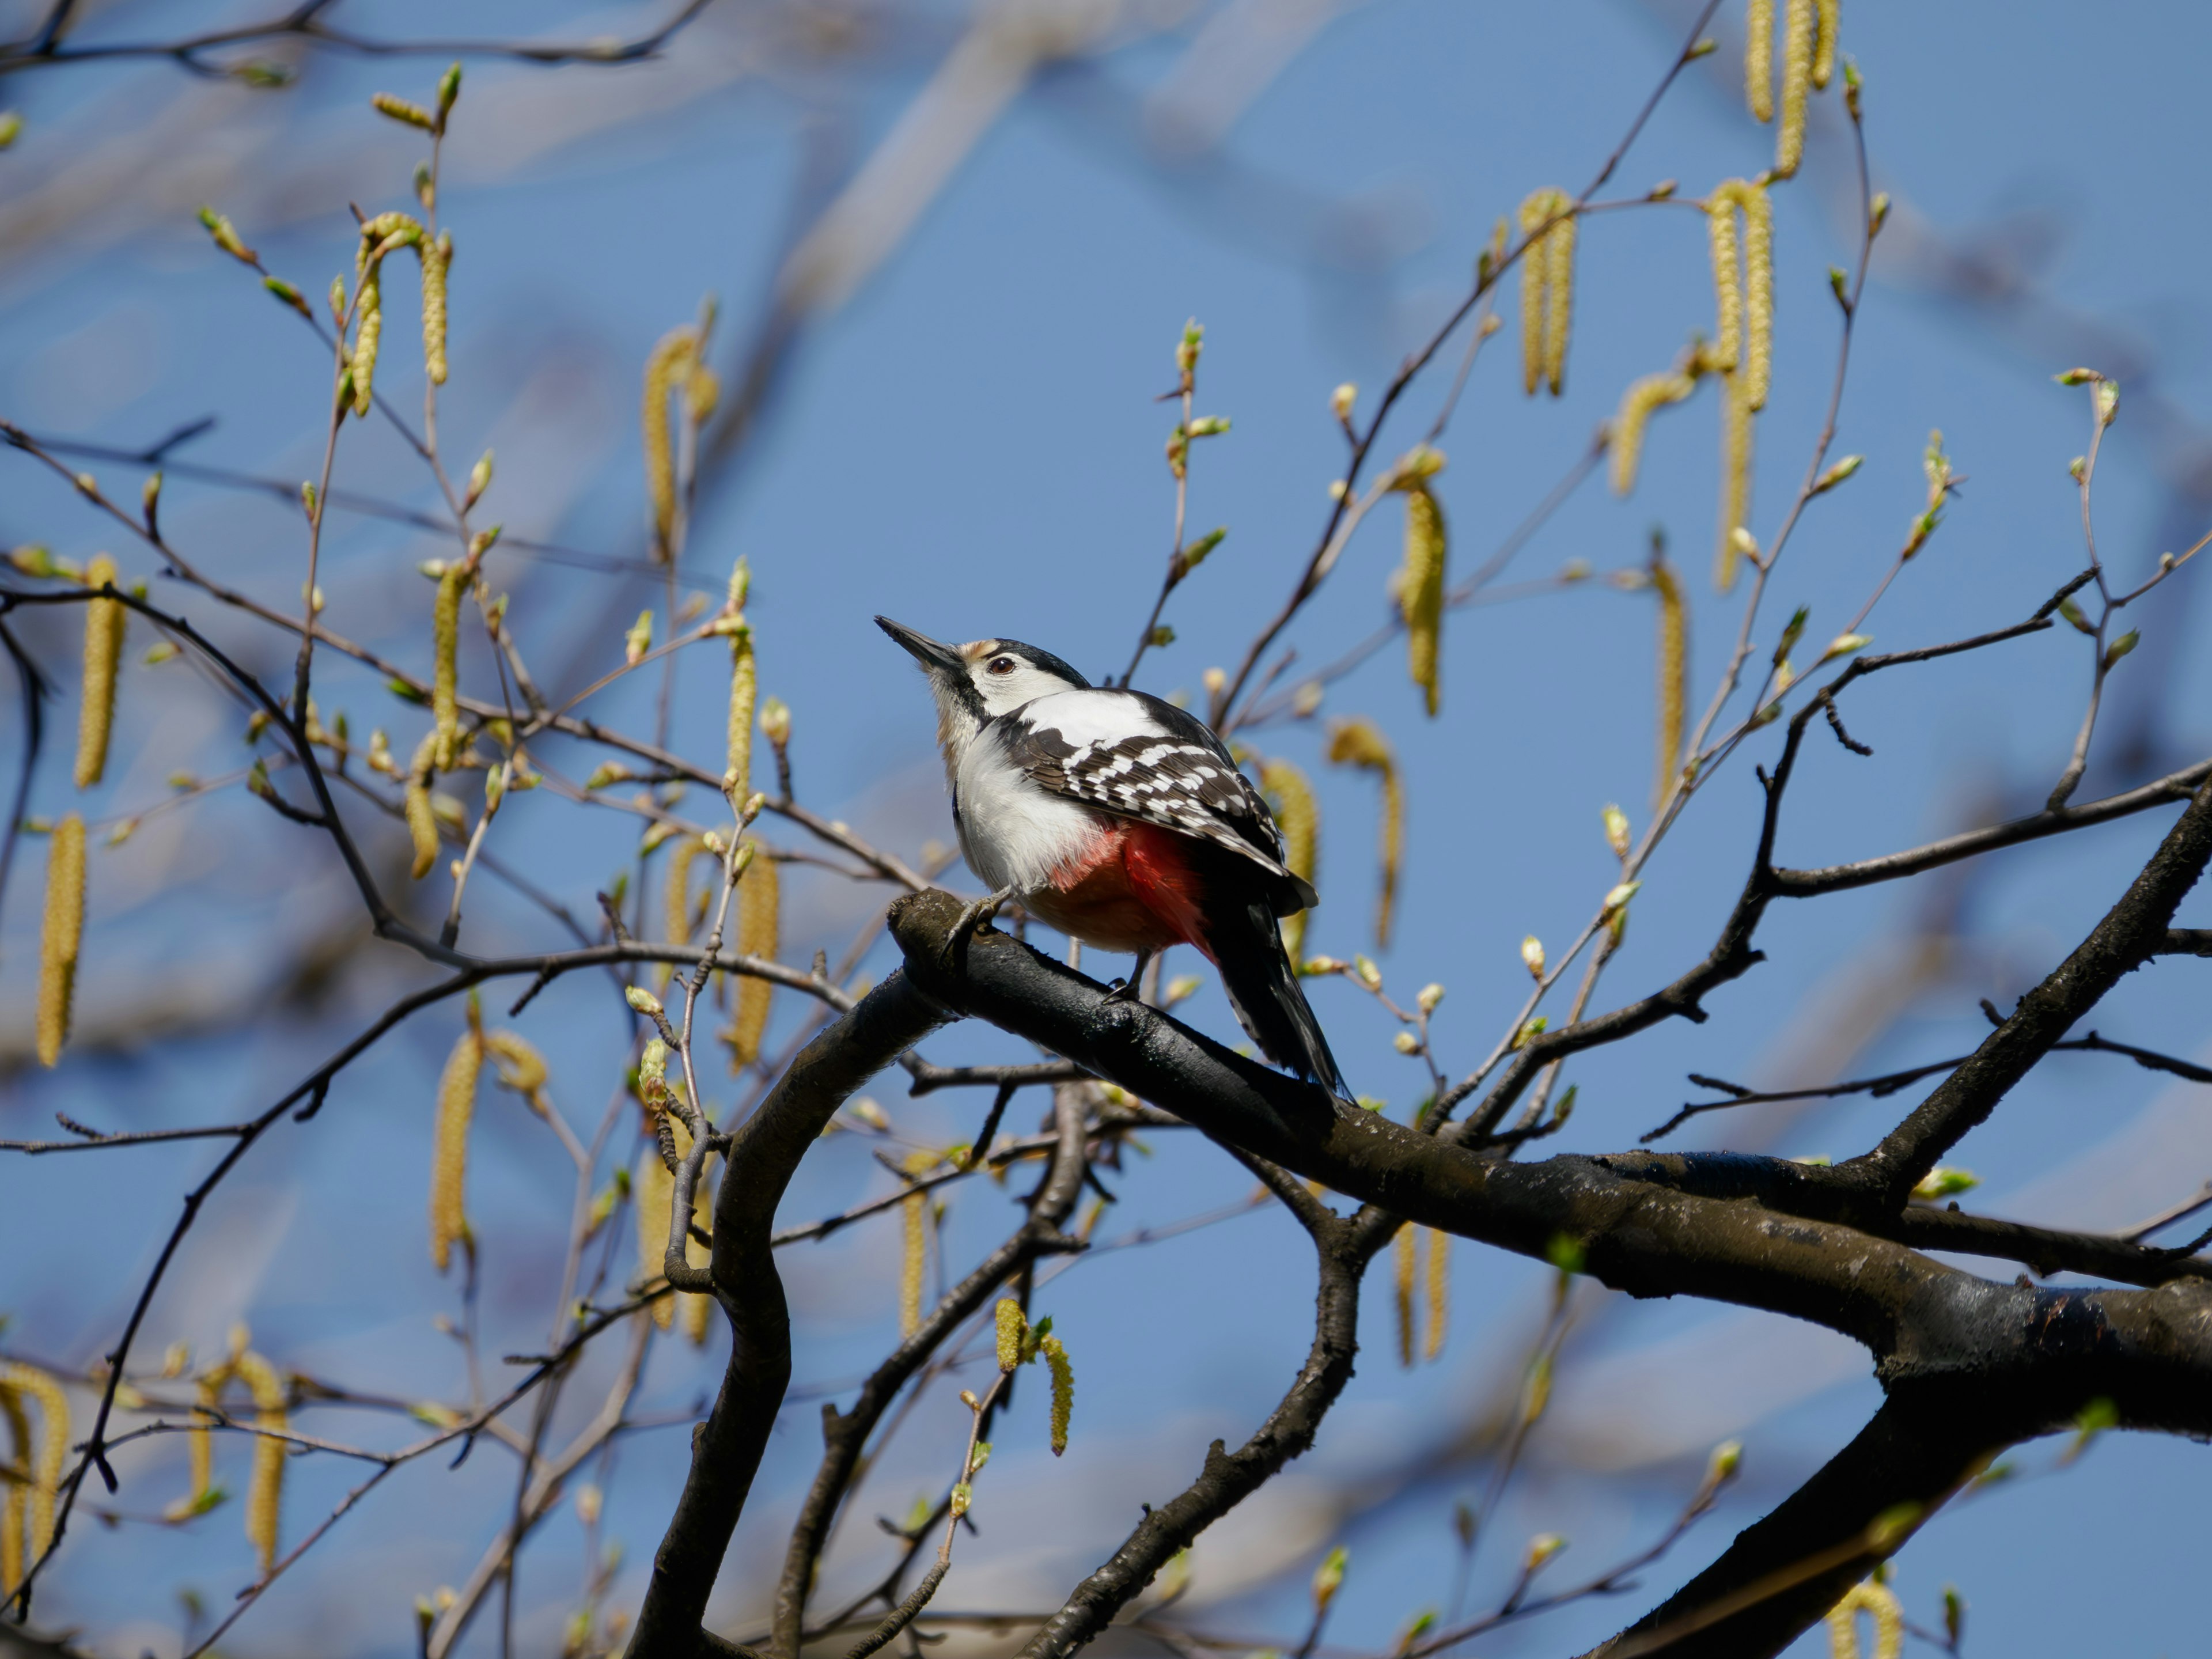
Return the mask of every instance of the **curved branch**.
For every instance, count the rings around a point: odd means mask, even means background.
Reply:
[[[802,1158],[853,1091],[948,1018],[946,1012],[896,971],[804,1048],[757,1110],[735,1133],[716,1199],[710,1272],[733,1331],[732,1354],[712,1413],[695,1433],[690,1472],[659,1547],[629,1651],[642,1659],[714,1651],[701,1631],[705,1607],[787,1387],[791,1363],[788,1310],[770,1246],[775,1207]]]

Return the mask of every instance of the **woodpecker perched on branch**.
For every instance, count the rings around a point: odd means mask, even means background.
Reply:
[[[1314,888],[1285,866],[1282,839],[1264,802],[1209,727],[1183,710],[1145,693],[1096,687],[1056,655],[1003,638],[948,646],[879,616],[876,623],[921,664],[931,683],[958,839],[971,870],[994,890],[963,914],[956,942],[1012,897],[1049,925],[1097,949],[1136,954],[1136,967],[1115,994],[1133,996],[1152,957],[1171,944],[1191,944],[1215,964],[1238,1020],[1269,1059],[1345,1097],[1345,1083],[1287,957],[1276,921],[1318,902]]]

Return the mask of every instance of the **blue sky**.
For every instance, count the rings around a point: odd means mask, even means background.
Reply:
[[[1343,446],[1327,416],[1330,389],[1358,381],[1369,397],[1450,307],[1494,218],[1549,184],[1578,189],[1612,147],[1688,27],[1672,8],[1397,0],[1344,9],[1199,162],[1165,157],[1142,137],[1145,100],[1176,73],[1204,15],[1130,9],[1123,45],[1045,75],[981,138],[901,246],[798,346],[760,437],[702,508],[685,572],[715,589],[743,553],[753,568],[763,688],[790,702],[801,798],[908,854],[948,834],[928,714],[911,668],[868,623],[1031,640],[1102,673],[1125,659],[1158,579],[1173,510],[1161,446],[1171,417],[1155,402],[1185,319],[1207,326],[1200,410],[1235,423],[1198,452],[1193,525],[1231,532],[1176,600],[1143,684],[1194,689],[1209,665],[1232,662],[1321,533]],[[1920,457],[1937,427],[1967,480],[1868,629],[1884,647],[1966,635],[2025,616],[2082,561],[2069,463],[2089,431],[2087,398],[2050,375],[2085,357],[2124,378],[2099,477],[2098,531],[2124,580],[2204,527],[2178,489],[2209,395],[2194,71],[2212,21],[2184,7],[1844,8],[1842,42],[1864,70],[1875,182],[1897,200],[1846,385],[1837,451],[1868,458],[1794,538],[1755,639],[1802,603],[1816,638],[1842,624],[1891,559],[1923,491]],[[512,533],[634,559],[642,545],[636,374],[653,341],[717,292],[738,341],[773,280],[811,131],[836,173],[882,138],[958,33],[952,9],[919,12],[862,69],[746,57],[737,16],[712,9],[661,64],[546,72],[472,63],[449,148],[443,210],[458,247],[448,453],[462,465],[488,443],[500,473],[487,502]],[[131,447],[207,414],[219,418],[180,455],[283,479],[319,459],[326,365],[303,331],[207,243],[193,210],[210,198],[311,295],[352,252],[347,204],[405,202],[410,137],[366,106],[380,88],[422,95],[437,65],[318,56],[284,92],[192,82],[165,64],[18,75],[24,136],[0,159],[0,414],[49,435]],[[1330,693],[1325,712],[1370,714],[1398,744],[1408,775],[1407,900],[1382,963],[1395,992],[1449,987],[1437,1025],[1448,1070],[1464,1070],[1510,1021],[1522,934],[1570,938],[1613,879],[1598,810],[1610,799],[1644,822],[1650,769],[1652,610],[1602,583],[1456,615],[1446,631],[1444,712],[1423,719],[1395,651]],[[977,1506],[984,1530],[945,1595],[986,1607],[1061,1589],[1190,1474],[1207,1439],[1246,1432],[1287,1382],[1309,1334],[1304,1246],[1279,1215],[1099,1255],[1046,1297],[1083,1377],[1077,1444],[1055,1467],[1018,1413]],[[1765,1316],[1590,1298],[1554,1421],[1486,1542],[1475,1599],[1502,1586],[1526,1533],[1573,1539],[1559,1568],[1593,1571],[1662,1528],[1726,1435],[1746,1441],[1747,1480],[1723,1511],[1644,1583],[1469,1650],[1579,1651],[1803,1479],[1874,1407],[1863,1359]],[[455,1305],[422,1257],[431,1081],[458,1017],[433,1014],[364,1061],[316,1122],[271,1136],[212,1206],[149,1332],[212,1351],[234,1318],[278,1360],[407,1396],[451,1395],[453,1346],[429,1327]],[[1450,1451],[1510,1376],[1540,1313],[1543,1272],[1462,1245],[1455,1254],[1454,1328],[1443,1362],[1396,1368],[1379,1271],[1358,1376],[1320,1447],[1194,1557],[1193,1622],[1274,1639],[1301,1624],[1309,1565],[1340,1535],[1353,1566],[1331,1639],[1366,1648],[1449,1592],[1451,1504],[1486,1474]],[[2020,1654],[2187,1650],[2195,1615],[2185,1521],[2205,1495],[2198,1449],[2178,1442],[2105,1443],[1940,1518],[1899,1561],[1917,1619],[1955,1581],[1973,1604],[1974,1646]],[[1853,734],[1876,754],[1810,745],[1785,816],[1783,856],[1821,864],[1908,844],[1988,804],[2039,800],[2063,763],[2087,689],[2087,647],[2063,629],[1853,692]],[[1663,367],[1713,307],[1700,217],[1679,206],[1607,215],[1584,228],[1566,397],[1523,398],[1510,327],[1486,349],[1448,434],[1439,493],[1468,569],[1530,510],[1582,450],[1631,378]],[[235,793],[150,823],[95,861],[82,1008],[148,1006],[233,981],[345,915],[349,896],[321,846]],[[1884,887],[1779,912],[1765,926],[1769,963],[1714,999],[1710,1023],[1597,1054],[1559,1146],[1631,1144],[1689,1097],[1688,1070],[1771,1082],[1826,1054],[1844,993],[1879,989],[1921,896]],[[2121,1227],[2188,1195],[2208,1174],[2187,1091],[2098,1057],[2062,1058],[1963,1147],[1990,1209]],[[206,1157],[186,1149],[0,1164],[10,1348],[81,1369],[110,1339],[178,1194]],[[1832,1056],[1855,1075],[1957,1052],[2000,1001],[2048,970],[2124,884],[2163,824],[2150,814],[2065,843],[1999,854],[1965,889],[1954,966],[1858,1052]],[[240,1654],[344,1631],[343,1651],[411,1652],[410,1601],[459,1581],[507,1502],[511,1465],[399,1475],[226,1645]],[[0,1096],[0,1133],[32,1134],[57,1109],[115,1127],[241,1115],[285,1086],[420,972],[374,954],[326,1001],[273,1006],[246,1030],[115,1058],[89,1058]],[[1802,176],[1778,194],[1775,396],[1760,423],[1755,526],[1769,536],[1817,432],[1835,349],[1847,151],[1833,94],[1823,99]],[[1662,525],[1694,588],[1693,699],[1702,704],[1741,609],[1707,582],[1715,476],[1711,390],[1656,422],[1636,496],[1592,483],[1517,557],[1513,574],[1634,563]],[[1741,879],[1773,732],[1705,791],[1650,872],[1602,995],[1626,997],[1701,956]],[[472,1177],[494,1353],[538,1340],[567,1206],[565,1161],[507,1097],[486,1097]],[[88,1534],[64,1560],[44,1611],[103,1644],[174,1652],[156,1628],[197,1584],[215,1605],[251,1575],[233,1506],[187,1532]],[[883,1350],[894,1321],[894,1221],[793,1254],[799,1383],[849,1380]],[[1686,76],[1627,156],[1622,196],[1675,177],[1686,196],[1766,165],[1771,136],[1743,112],[1733,3],[1725,49]],[[128,674],[118,739],[127,763],[84,809],[138,811],[179,767],[210,775],[240,764],[239,719],[175,665]],[[2202,755],[2212,664],[2200,572],[2142,607],[2145,643],[2115,682],[2108,736],[2160,701],[2160,770]],[[550,683],[577,690],[617,658],[620,631],[654,591],[638,578],[530,562],[494,564]],[[421,669],[431,590],[410,569],[434,538],[351,520],[325,548],[335,623]],[[172,534],[227,581],[296,603],[296,511],[172,479]],[[507,852],[579,913],[624,863],[634,824],[541,796],[501,816]],[[546,1048],[570,1116],[594,1122],[626,1038],[601,985],[554,988],[522,1028]],[[1324,902],[1308,947],[1348,954],[1364,939],[1373,878],[1371,790],[1323,774]],[[1248,1186],[1216,1153],[1173,1135],[1125,1174],[1103,1237],[1202,1213]],[[1375,627],[1398,524],[1383,510],[1290,636],[1303,665],[1326,661]],[[724,1577],[732,1620],[759,1607],[765,1556],[812,1464],[811,1404],[795,1406]],[[680,1429],[623,1444],[607,1529],[625,1541],[630,1601],[681,1474]],[[109,533],[66,489],[17,458],[0,500],[0,537],[82,558]],[[2189,963],[2137,975],[2099,1012],[2106,1035],[2193,1052],[2203,1016]],[[1417,1092],[1388,1025],[1346,986],[1315,990],[1353,1085],[1404,1111]],[[1704,1142],[1844,1156],[1877,1134],[1895,1102],[1714,1125]],[[897,1512],[945,1462],[959,1409],[938,1397],[863,1496]],[[786,954],[837,951],[878,891],[792,881]],[[373,425],[348,429],[337,482],[427,506],[411,458]],[[580,1537],[564,1512],[524,1562],[542,1644],[567,1614]],[[883,1188],[863,1147],[829,1141],[793,1189],[804,1219]],[[719,754],[724,666],[701,653],[679,678],[673,743]],[[8,1006],[26,1008],[39,908],[35,854],[6,897]],[[322,696],[399,744],[418,718],[374,679],[328,668]],[[972,1134],[982,1101],[879,1090],[903,1131],[939,1143]],[[710,1384],[720,1358],[657,1351],[640,1409],[678,1415]],[[118,5],[82,39],[168,36],[248,9]],[[463,942],[543,947],[547,921],[486,884]],[[947,1236],[957,1262],[1009,1224],[998,1188],[955,1199]],[[295,1465],[288,1528],[334,1501],[346,1471]],[[356,25],[392,36],[444,27],[431,8],[355,2]],[[1974,253],[1981,303],[1940,290],[1929,249]],[[554,27],[542,8],[467,8],[471,33]],[[134,1511],[167,1501],[182,1456],[145,1453]],[[1380,453],[1427,428],[1453,354]],[[599,717],[642,730],[650,689],[599,698]],[[1255,741],[1322,774],[1310,726]],[[628,7],[565,20],[564,35],[634,31]],[[936,1058],[1012,1052],[962,1031],[931,1045]],[[2101,750],[2084,794],[2140,780]],[[69,810],[67,780],[50,763],[33,811]],[[2053,1589],[2046,1541],[2063,1530],[2068,1587]],[[1191,1018],[1233,1029],[1211,988]]]

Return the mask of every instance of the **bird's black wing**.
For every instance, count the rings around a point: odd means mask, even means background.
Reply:
[[[1310,907],[1318,900],[1310,884],[1285,867],[1282,839],[1264,800],[1210,730],[1186,712],[1142,693],[1101,690],[1086,695],[1128,700],[1153,731],[1112,739],[1078,730],[1066,731],[1049,720],[1004,717],[1004,736],[1011,760],[1040,786],[1107,811],[1196,836],[1240,855],[1277,879],[1280,915]]]

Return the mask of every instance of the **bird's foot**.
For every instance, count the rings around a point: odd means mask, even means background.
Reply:
[[[1139,997],[1139,987],[1136,980],[1117,978],[1109,983],[1103,1000],[1112,1003],[1136,1001]]]
[[[944,952],[944,963],[948,969],[957,969],[969,942],[976,931],[994,918],[1000,907],[1013,896],[1013,888],[1007,887],[965,906],[949,933]]]

